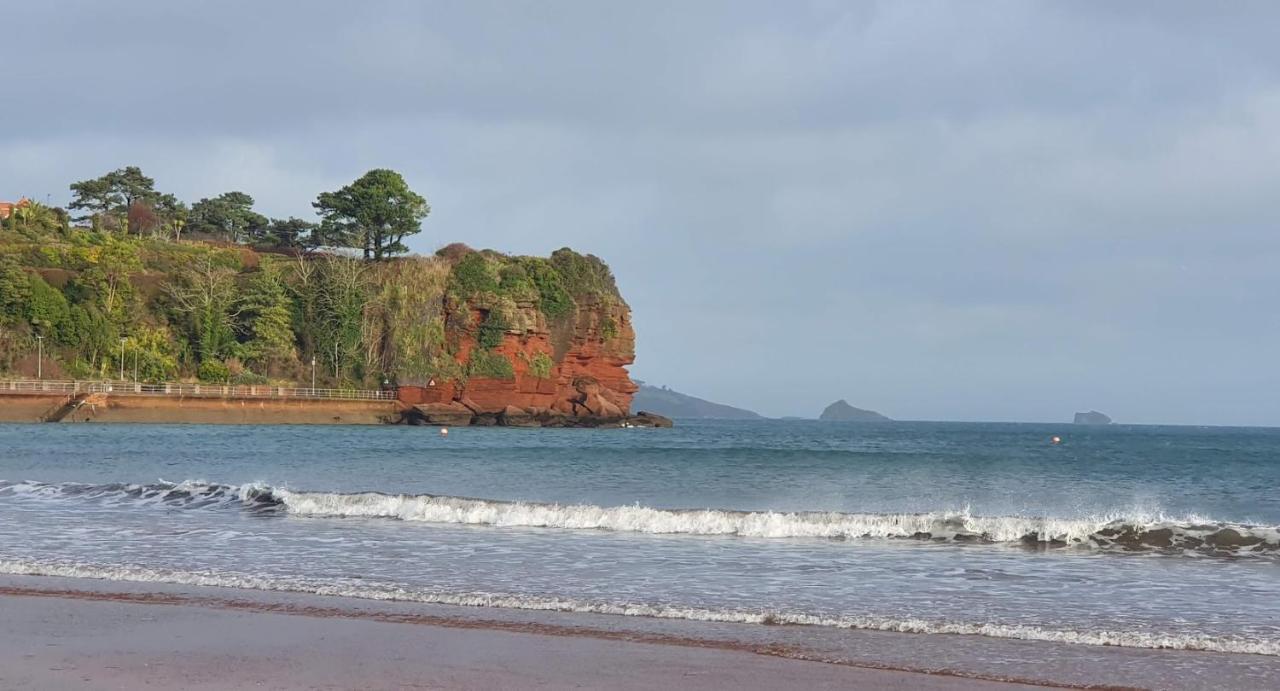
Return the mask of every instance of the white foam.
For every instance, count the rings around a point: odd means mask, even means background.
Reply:
[[[720,610],[637,603],[617,603],[483,592],[463,593],[412,591],[393,586],[382,587],[209,572],[170,571],[127,566],[105,566],[0,560],[0,574],[98,579],[125,582],[160,583],[302,593],[386,601],[398,601],[478,607],[599,614],[698,621],[752,624],[780,624],[924,634],[952,634],[1088,645],[1154,649],[1190,650],[1280,656],[1280,640],[1259,640],[1244,637],[1115,630],[1080,631],[1051,629],[1033,625],[938,621],[916,618],[897,618],[870,616],[824,617],[801,613],[735,610]]]
[[[1275,554],[1280,545],[1280,527],[1217,522],[1198,516],[1173,517],[1133,512],[1071,518],[975,515],[966,510],[899,513],[802,512],[668,509],[639,506],[609,506],[504,501],[430,495],[306,492],[255,484],[234,486],[195,481],[144,485],[16,482],[0,481],[0,493],[40,500],[86,499],[116,505],[137,505],[245,507],[264,512],[282,509],[293,516],[381,518],[434,523],[685,535],[831,539],[902,538],[1024,544],[1073,545],[1134,550],[1168,548],[1232,554]]]
[[[1214,523],[1198,516],[1175,518],[1158,515],[1113,514],[1073,519],[1012,516],[977,516],[967,510],[919,513],[764,512],[662,509],[638,506],[569,505],[497,501],[441,496],[296,492],[278,489],[272,491],[292,515],[326,517],[376,517],[413,521],[509,527],[528,527],[666,534],[717,535],[768,538],[823,538],[834,539],[927,537],[931,539],[1021,543],[1072,544],[1104,546],[1123,542],[1115,535],[1100,534],[1111,530],[1138,535],[1169,528],[1176,542],[1189,538],[1202,539],[1228,527],[1246,537],[1258,537],[1264,546],[1280,546],[1280,530],[1275,528]]]

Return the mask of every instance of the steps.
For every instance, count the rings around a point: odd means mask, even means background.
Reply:
[[[41,422],[60,422],[73,412],[78,409],[83,405],[90,394],[86,393],[81,393],[67,397],[60,406],[56,408],[41,418]]]

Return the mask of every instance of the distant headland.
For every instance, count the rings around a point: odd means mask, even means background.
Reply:
[[[547,257],[513,256],[452,243],[430,257],[408,256],[404,239],[419,232],[431,208],[394,170],[372,170],[343,188],[316,196],[317,220],[271,219],[255,211],[253,197],[239,191],[224,192],[189,205],[162,191],[135,166],[69,185],[74,199],[64,210],[28,200],[0,206],[0,380],[116,382],[96,392],[106,422],[113,398],[182,385],[250,392],[260,404],[265,391],[397,392],[401,421],[529,425],[632,424],[631,407],[637,388],[625,368],[635,360],[630,310],[605,262],[564,247]],[[657,424],[650,415],[634,424]]]
[[[639,388],[633,399],[633,407],[667,417],[676,418],[739,420],[760,420],[762,416],[752,411],[707,400],[675,391],[664,386],[660,387],[650,385],[637,380]]]

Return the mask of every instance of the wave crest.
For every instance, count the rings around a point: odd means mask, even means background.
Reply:
[[[669,509],[640,506],[609,506],[505,501],[424,494],[338,493],[297,491],[256,484],[234,486],[195,481],[128,484],[37,483],[0,481],[0,497],[12,495],[54,499],[77,499],[117,505],[155,505],[180,508],[233,508],[257,513],[330,518],[380,518],[429,523],[681,535],[746,537],[750,538],[897,539],[1020,545],[1039,547],[1079,546],[1130,551],[1192,551],[1208,554],[1280,554],[1280,527],[1218,522],[1197,517],[1175,518],[1161,516],[1111,515],[1077,518],[972,515],[968,510],[915,513],[790,512],[705,509]]]

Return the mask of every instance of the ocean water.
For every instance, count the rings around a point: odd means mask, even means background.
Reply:
[[[1221,660],[1255,671],[1250,685],[1280,682],[1280,429],[930,423],[684,422],[672,430],[541,430],[458,428],[445,438],[424,427],[0,425],[0,573],[200,584],[514,610],[599,613],[670,622],[727,622],[751,632],[789,623],[828,637],[864,630],[907,632],[937,640],[1048,641],[1072,646],[1184,651],[1203,671]]]

